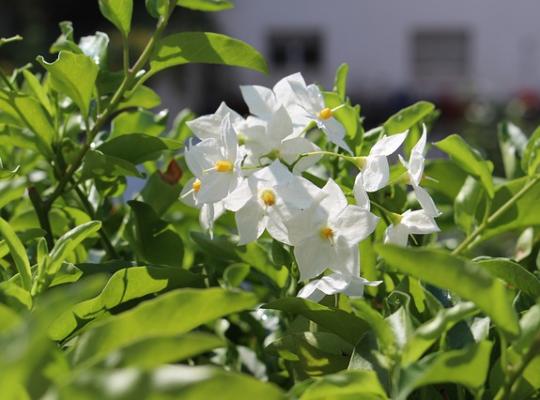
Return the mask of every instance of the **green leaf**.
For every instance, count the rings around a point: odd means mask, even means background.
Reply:
[[[511,336],[519,335],[519,327],[516,313],[512,306],[510,294],[500,280],[494,278],[475,263],[440,250],[435,250],[420,248],[404,248],[392,245],[376,245],[376,251],[389,265],[401,272],[409,274],[416,278],[441,288],[452,290],[462,298],[472,301],[494,321],[500,329]]]
[[[23,40],[23,37],[19,35],[14,35],[16,36],[8,37],[9,38],[0,37],[0,47],[4,46],[6,44],[13,43],[11,42],[19,41]]]
[[[170,149],[169,144],[165,142],[160,138],[143,134],[128,134],[112,138],[105,142],[97,148],[97,151],[101,151],[103,154],[124,160],[135,165],[148,161],[156,160],[160,157],[163,151]],[[182,146],[179,143],[178,147]]]
[[[99,7],[102,14],[106,18],[121,32],[124,37],[127,37],[130,32],[133,9],[133,0],[99,0]]]
[[[152,300],[146,301],[135,308],[104,320],[100,323],[94,325],[92,329],[81,336],[81,341],[73,356],[75,364],[87,364],[98,360],[116,350],[147,338],[169,336],[186,333],[202,324],[212,321],[217,318],[255,307],[258,301],[257,297],[250,293],[229,291],[218,288],[208,289],[179,289],[162,295]]]
[[[519,127],[510,122],[503,122],[498,125],[498,138],[505,174],[508,179],[512,179],[523,175],[520,170],[520,162],[523,156],[523,153],[527,144],[527,138]]]
[[[49,51],[52,53],[57,53],[64,50],[70,52],[77,54],[82,54],[82,51],[75,42],[74,37],[74,31],[73,27],[72,22],[68,21],[63,21],[59,23],[61,34],[57,39],[51,46]]]
[[[288,398],[276,387],[272,384],[258,380],[245,374],[229,372],[221,368],[206,366],[167,365],[148,372],[139,372],[129,369],[89,371],[60,388],[60,399],[111,399],[111,391],[117,394],[118,386],[117,382],[122,382],[122,399],[140,399],[142,393],[146,399],[174,399],[191,400],[212,399],[217,397],[221,400],[253,399],[260,400],[284,400]]]
[[[382,315],[375,310],[363,300],[356,300],[352,302],[352,307],[355,314],[357,316],[368,323],[374,332],[379,344],[379,347],[384,354],[393,355],[396,353],[398,345],[396,341],[396,338],[388,321],[384,319]]]
[[[313,400],[334,399],[338,400],[355,399],[373,400],[378,399],[388,399],[387,394],[379,381],[375,372],[366,370],[356,370],[354,371],[346,371],[331,375],[327,375],[322,377],[309,386],[300,397],[300,400]]]
[[[458,350],[449,351],[442,353],[434,353],[411,365],[404,370],[400,376],[399,387],[399,393],[395,400],[406,400],[411,393],[417,388],[424,386],[448,382],[455,383],[465,386],[473,391],[478,391],[482,389],[485,380],[489,369],[489,360],[493,343],[484,341],[477,344]]]
[[[128,134],[146,134],[152,136],[157,136],[166,130],[167,115],[168,116],[167,112],[163,112],[156,114],[146,110],[136,110],[138,111],[125,112],[116,117],[112,122],[111,127],[111,133],[110,138],[113,138]]]
[[[282,359],[286,361],[295,372],[299,379],[304,379],[311,376],[321,376],[346,369],[353,349],[352,345],[348,343],[335,334],[323,332],[302,332],[298,333],[293,333],[283,336],[269,344],[265,350],[279,354]]]
[[[446,332],[450,329],[458,322],[466,318],[470,317],[479,312],[474,303],[470,302],[462,302],[450,308],[441,309],[434,318],[419,326],[404,347],[401,360],[404,367],[417,360]]]
[[[517,263],[507,258],[489,258],[474,259],[475,263],[486,270],[492,275],[505,281],[512,286],[522,291],[534,299],[540,298],[540,282],[536,276]]]
[[[134,213],[135,229],[136,250],[140,257],[148,262],[160,265],[175,266],[181,266],[184,252],[183,243],[181,239],[175,231],[170,227],[168,223],[160,219],[150,205],[142,202],[134,201],[130,201],[129,204]]]
[[[8,330],[20,323],[20,318],[16,312],[10,308],[0,303],[0,333],[6,330]]]
[[[141,85],[132,93],[125,97],[119,106],[120,109],[134,107],[139,107],[149,109],[159,106],[161,103],[161,98],[155,91],[148,87]]]
[[[224,272],[223,277],[226,282],[232,287],[238,287],[245,279],[249,274],[250,270],[250,266],[247,264],[239,263],[228,266]]]
[[[349,70],[349,65],[346,63],[342,63],[336,71],[333,89],[337,94],[343,103],[346,98],[346,90],[347,78]]]
[[[288,297],[279,299],[263,305],[263,308],[283,311],[295,315],[300,315],[318,324],[325,329],[339,336],[351,344],[354,345],[365,332],[369,329],[369,325],[363,320],[345,311],[331,307],[326,306],[303,299],[294,297]]]
[[[491,162],[483,160],[481,156],[468,145],[459,135],[453,134],[434,144],[439,149],[447,153],[453,161],[455,161],[458,166],[470,174],[480,179],[490,198],[493,198],[495,192],[491,175],[493,167]]]
[[[466,233],[470,233],[477,225],[478,208],[485,199],[485,192],[483,187],[478,180],[474,179],[472,176],[468,176],[456,198],[454,204],[454,222]]]
[[[212,12],[225,10],[233,8],[234,4],[230,1],[226,0],[177,0],[176,3],[179,6],[193,10],[203,11],[208,12]]]
[[[66,259],[82,242],[84,240],[94,234],[100,229],[102,225],[100,221],[91,221],[72,229],[61,237],[57,241],[49,256],[50,258],[47,268],[47,273],[52,276],[58,271],[61,265]]]
[[[188,63],[199,63],[220,64],[243,67],[266,73],[268,72],[267,64],[261,54],[251,46],[239,40],[221,34],[201,32],[184,32],[171,35],[160,40],[157,44],[150,62],[150,70],[147,77],[149,77],[164,69],[171,67]]]
[[[461,189],[467,176],[465,172],[455,165],[452,161],[443,159],[431,160],[426,164],[424,174],[433,179],[426,179],[422,180],[422,185],[445,196],[445,197],[453,202]]]
[[[524,172],[531,176],[537,173],[540,166],[540,127],[538,127],[533,133],[529,139],[524,151],[521,165]]]
[[[120,305],[153,294],[159,293],[173,289],[188,287],[195,287],[199,288],[204,286],[203,277],[179,268],[165,267],[130,267],[116,271],[111,277],[99,295],[89,300],[78,304],[71,310],[61,315],[51,326],[49,333],[53,340],[63,340],[70,335],[80,326],[107,311],[111,310]]]
[[[40,63],[48,72],[50,76],[50,86],[60,94],[65,94],[73,100],[80,110],[84,118],[88,118],[89,109],[94,87],[98,72],[98,68],[91,58],[85,55],[61,51],[57,60],[52,63],[47,63],[41,55],[37,59]]]
[[[182,189],[182,187],[178,184],[170,183],[165,180],[159,171],[150,176],[141,192],[142,197],[145,203],[149,204],[154,210],[158,216],[162,216],[173,204],[177,202]]]
[[[28,258],[26,251],[22,243],[15,233],[8,222],[2,218],[0,218],[0,234],[7,244],[14,262],[23,284],[23,286],[26,290],[30,290],[32,285],[32,275]]]
[[[159,18],[161,16],[165,16],[167,13],[169,9],[169,5],[170,1],[168,0],[145,0],[145,5],[148,12],[151,16],[155,18]]]
[[[104,176],[114,177],[112,176],[129,176],[142,177],[142,175],[134,164],[130,163],[130,162],[120,158],[105,154],[99,150],[91,150],[86,154],[82,168],[82,179],[87,179],[92,177],[97,178],[101,178]]]
[[[13,100],[16,106],[22,114],[20,117],[26,126],[35,133],[40,140],[47,145],[51,143],[56,136],[56,133],[49,116],[40,104],[32,98],[27,96],[16,96]],[[0,98],[0,106],[2,102]]]
[[[42,106],[43,106],[50,116],[54,114],[52,105],[50,102],[45,89],[41,84],[37,77],[28,70],[24,70],[23,75],[28,86],[33,95],[38,99]]]
[[[505,212],[488,226],[483,232],[479,240],[485,240],[502,233],[517,229],[536,225],[540,225],[540,212],[530,212],[536,210],[540,196],[540,182],[537,182]],[[497,187],[490,209],[490,215],[495,212],[512,197],[522,189],[525,184],[531,179],[527,177],[523,177],[505,183]]]
[[[435,107],[433,104],[425,101],[421,101],[401,110],[386,121],[383,126],[386,134],[391,135],[403,132],[424,120],[428,115],[434,111]]]
[[[114,367],[132,367],[142,369],[149,369],[158,367],[163,364],[170,363],[177,363],[184,360],[225,345],[223,340],[211,334],[200,332],[192,332],[175,336],[167,337],[155,337],[142,340],[124,348],[114,356],[119,362]]]

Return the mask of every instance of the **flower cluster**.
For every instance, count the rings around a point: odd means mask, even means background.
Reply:
[[[375,230],[379,218],[371,212],[368,193],[377,191],[388,185],[390,172],[388,157],[397,151],[407,137],[408,132],[382,137],[374,144],[367,156],[355,157],[345,139],[345,128],[334,116],[339,107],[332,109],[326,106],[320,89],[314,84],[307,85],[300,73],[296,73],[281,80],[271,89],[260,86],[242,86],[241,91],[252,115],[244,118],[223,103],[214,114],[201,117],[187,123],[195,136],[185,150],[185,160],[194,177],[184,188],[181,197],[187,204],[200,208],[200,224],[211,232],[214,221],[226,210],[234,212],[241,246],[256,240],[266,231],[275,240],[294,247],[294,254],[302,281],[311,280],[329,269],[332,273],[306,284],[298,295],[318,301],[324,296],[341,292],[351,296],[362,296],[364,285],[375,285],[380,282],[370,282],[360,277],[358,244]],[[420,185],[423,172],[426,132],[425,125],[423,134],[413,149],[409,161],[399,158],[407,170],[410,183],[422,209],[399,214],[389,213],[391,223],[386,230],[385,241],[406,246],[409,234],[424,234],[439,231],[434,218],[440,214],[429,194]],[[360,169],[352,189],[356,204],[350,204],[340,186],[331,177],[321,189],[301,174],[315,165],[325,153],[306,135],[312,128],[323,131],[328,141],[344,151],[343,157]]]

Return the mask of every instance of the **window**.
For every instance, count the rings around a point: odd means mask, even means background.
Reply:
[[[414,33],[413,38],[413,68],[414,74],[416,79],[436,80],[459,80],[468,77],[470,65],[469,64],[469,36],[467,32],[463,30],[422,30]]]
[[[269,35],[269,39],[270,59],[273,65],[277,68],[288,70],[317,69],[322,63],[322,44],[321,35],[317,32],[308,32],[285,31],[281,32],[274,32]]]

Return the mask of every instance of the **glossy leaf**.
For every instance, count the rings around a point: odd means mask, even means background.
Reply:
[[[478,259],[475,259],[475,263],[494,276],[507,282],[510,286],[520,290],[535,299],[540,298],[540,282],[538,278],[519,264],[509,259],[503,258],[482,258]]]
[[[469,233],[476,227],[479,222],[477,219],[478,209],[485,197],[485,192],[483,187],[479,181],[470,176],[468,176],[456,198],[454,204],[454,221],[464,232]]]
[[[78,364],[87,363],[100,359],[114,350],[122,348],[144,339],[157,336],[170,336],[188,332],[200,325],[225,315],[245,310],[254,307],[257,303],[257,297],[250,293],[229,291],[217,288],[208,289],[181,289],[159,296],[117,316],[111,317],[96,325],[81,337],[81,343],[77,348],[74,354],[74,362]]]
[[[435,110],[435,106],[431,103],[425,101],[421,101],[401,110],[386,121],[383,126],[386,134],[390,135],[403,132],[421,122],[431,113]]]
[[[160,219],[149,205],[142,202],[134,201],[130,201],[129,204],[134,214],[136,248],[137,252],[142,259],[148,262],[160,265],[175,266],[181,266],[184,252],[182,240],[174,230],[170,227],[168,223]]]
[[[233,8],[234,4],[230,1],[226,0],[176,0],[176,5],[193,10],[203,11],[208,12],[212,12],[225,10]]]
[[[50,81],[51,87],[59,93],[64,94],[71,98],[78,107],[85,118],[88,116],[90,104],[98,71],[98,67],[91,58],[85,55],[61,51],[56,61],[48,64],[41,56],[37,59],[43,67],[47,70],[50,76]]]
[[[149,75],[151,76],[164,69],[171,67],[188,63],[198,63],[221,64],[242,67],[266,73],[268,69],[266,63],[260,53],[249,45],[239,40],[221,34],[200,32],[184,32],[165,37],[158,42],[150,62],[150,68]]]
[[[179,268],[161,267],[132,267],[119,270],[113,274],[99,295],[89,300],[78,304],[71,310],[61,315],[52,325],[49,332],[53,340],[62,340],[69,336],[81,325],[122,304],[154,294],[177,288],[192,287],[199,288],[204,286],[202,276],[194,274],[188,271]]]
[[[540,166],[540,126],[531,135],[525,148],[521,164],[522,168],[527,174],[531,176],[537,173]]]
[[[476,391],[481,389],[487,376],[489,368],[489,360],[493,343],[485,341],[459,350],[448,351],[443,353],[435,353],[424,358],[417,363],[411,365],[403,371],[400,377],[398,397],[396,395],[396,400],[406,400],[410,394],[417,388],[427,385],[449,382],[456,383],[465,386],[471,390]],[[454,365],[459,365],[459,368],[455,368]]]
[[[158,159],[164,151],[171,149],[172,141],[166,142],[160,138],[143,134],[129,134],[116,137],[105,142],[96,149],[106,155],[127,161],[132,164],[136,165],[144,162]],[[177,148],[182,145],[178,144]]]
[[[146,110],[138,110],[122,113],[112,121],[111,132],[110,139],[128,134],[144,134],[152,136],[157,136],[166,130],[166,122],[167,112],[156,114]]]
[[[307,388],[300,397],[300,400],[344,399],[364,399],[368,400],[375,399],[388,399],[387,394],[379,381],[375,372],[365,370],[363,371],[358,370],[354,371],[345,371],[337,374],[327,375],[318,380]]]
[[[283,311],[295,315],[300,315],[318,324],[328,331],[334,333],[353,345],[357,342],[361,335],[367,331],[369,326],[365,321],[347,312],[299,298],[290,297],[286,298],[278,299],[264,305],[263,308]]]
[[[392,245],[377,245],[376,249],[379,255],[391,266],[401,272],[409,274],[423,281],[442,288],[451,290],[463,298],[472,301],[494,321],[500,329],[511,336],[516,336],[519,332],[517,316],[512,306],[510,295],[501,281],[493,277],[477,265],[469,261],[440,250],[403,248]]]
[[[149,109],[159,106],[161,103],[161,98],[155,91],[148,87],[141,85],[132,93],[120,103],[120,107],[122,108],[139,107]]]
[[[7,244],[17,270],[20,276],[25,289],[30,290],[32,283],[32,275],[29,260],[24,246],[8,222],[2,218],[0,218],[0,236],[4,239]]]
[[[465,171],[476,177],[481,181],[491,199],[494,195],[494,187],[491,174],[493,169],[493,166],[491,162],[483,160],[481,156],[476,152],[458,135],[453,134],[436,143],[435,146],[449,155],[456,164]]]
[[[498,137],[505,174],[508,179],[512,179],[523,175],[520,164],[527,142],[527,138],[518,126],[510,122],[504,122],[498,125]]]
[[[133,10],[133,0],[99,0],[99,7],[102,14],[121,32],[124,37],[127,37],[131,29],[131,22]]]
[[[337,94],[341,100],[341,101],[345,101],[346,97],[346,90],[347,78],[349,71],[349,66],[347,63],[343,63],[337,68],[334,83],[334,87],[333,89]]]

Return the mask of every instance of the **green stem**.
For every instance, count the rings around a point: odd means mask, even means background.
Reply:
[[[78,169],[82,163],[86,154],[90,149],[93,141],[100,130],[105,124],[113,113],[132,83],[138,73],[148,61],[150,57],[156,42],[161,36],[166,26],[174,8],[175,3],[171,0],[169,11],[166,16],[160,17],[155,31],[138,59],[133,67],[129,69],[123,80],[107,106],[97,118],[94,127],[88,132],[87,141],[75,159],[70,165],[53,192],[46,201],[46,205],[50,207],[55,200],[62,194],[66,186],[71,180],[74,174]]]
[[[0,77],[4,82],[11,92],[13,92],[16,90],[14,86],[9,79],[3,70],[0,67]]]
[[[522,197],[537,183],[540,181],[540,174],[532,179],[525,185],[521,189],[480,225],[456,247],[452,253],[454,255],[459,255],[469,247],[470,247],[478,236],[487,228],[507,211]]]
[[[28,193],[29,197],[37,215],[41,228],[46,231],[45,237],[49,248],[52,248],[54,245],[52,230],[49,219],[48,215],[50,210],[46,206],[41,198],[40,194],[35,187],[32,186],[28,188]]]
[[[540,334],[538,334],[533,342],[530,347],[528,351],[517,365],[512,370],[512,372],[509,377],[505,382],[504,386],[499,389],[494,398],[496,400],[506,399],[511,398],[515,390],[514,385],[519,378],[522,377],[525,370],[532,360],[536,358],[540,353]]]

